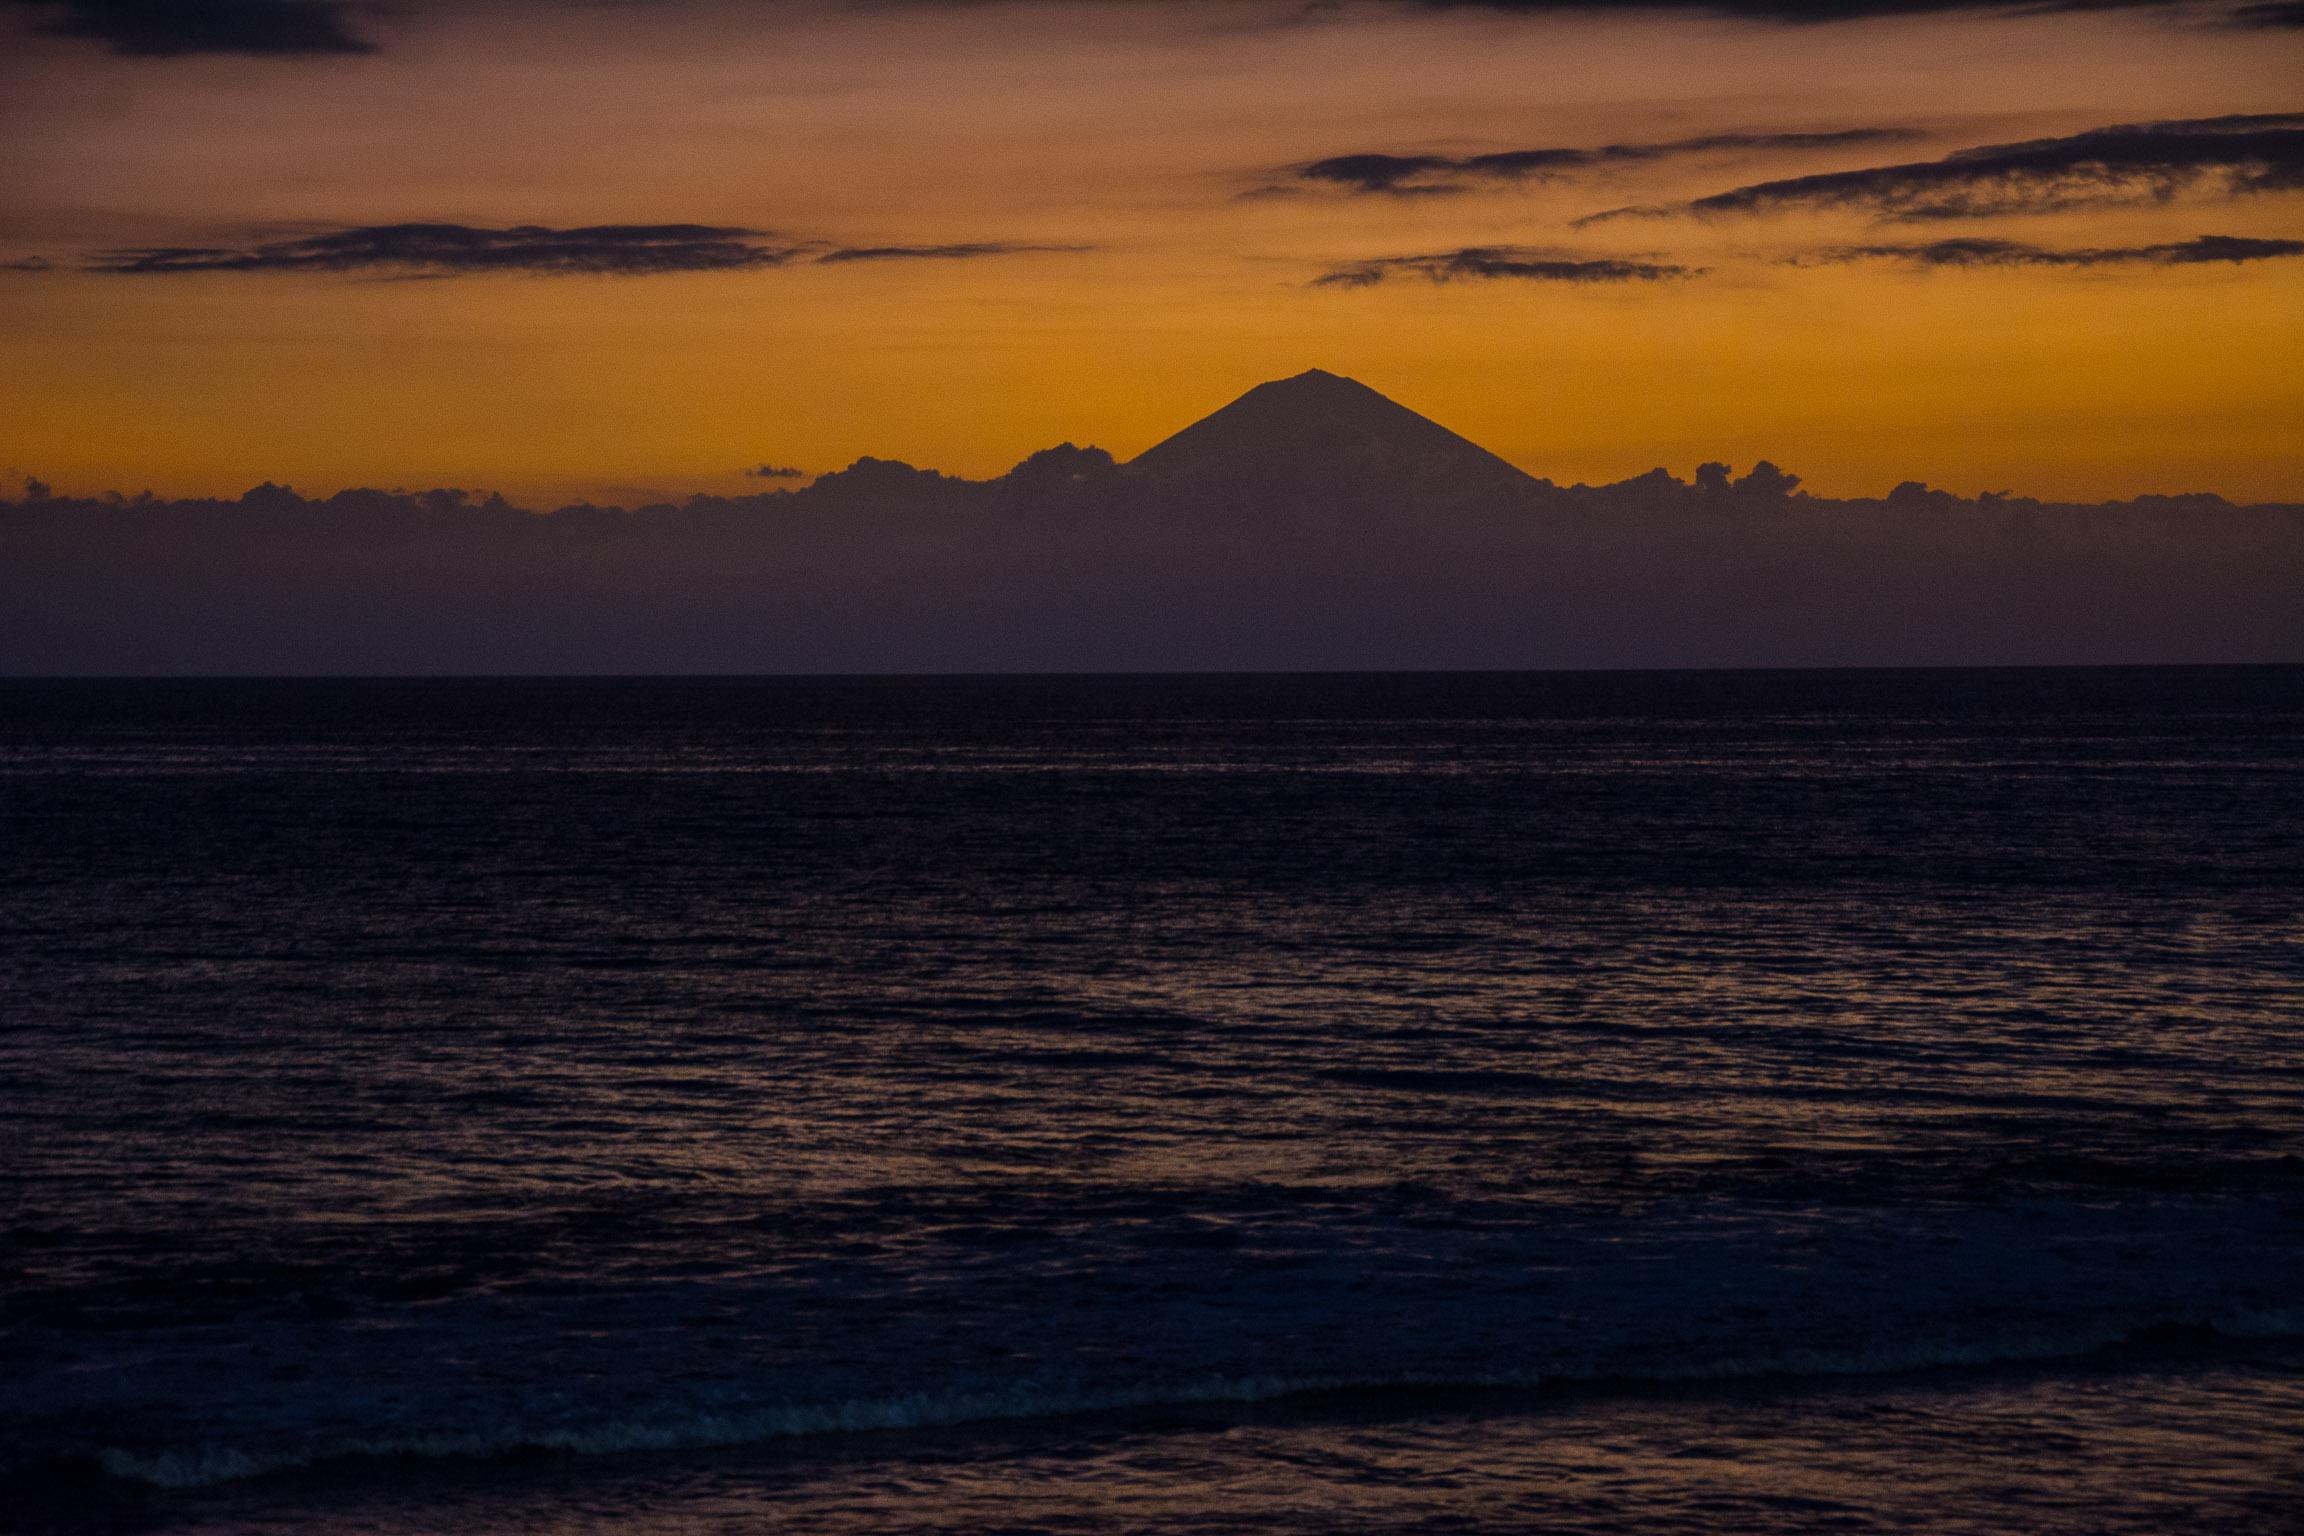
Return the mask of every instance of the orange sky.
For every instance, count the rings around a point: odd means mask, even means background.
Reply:
[[[0,6],[0,260],[50,268],[0,271],[0,470],[83,492],[232,493],[265,478],[320,492],[351,484],[489,486],[538,504],[760,489],[740,471],[765,460],[822,472],[866,452],[981,476],[1063,438],[1131,454],[1257,381],[1319,366],[1356,376],[1544,476],[1599,481],[1711,459],[1775,458],[1827,493],[1876,494],[1901,479],[2074,498],[2211,489],[2242,499],[2304,497],[2304,259],[1918,269],[1903,260],[1817,261],[1836,247],[1977,237],[2067,251],[2171,246],[2197,237],[2304,238],[2304,195],[2189,189],[2163,203],[1893,225],[1862,209],[1572,223],[1592,212],[2124,123],[2298,110],[2304,31],[2239,30],[2190,13],[1915,17],[1800,27],[1642,12],[1533,16],[1362,3],[1308,15],[1277,3],[793,4],[699,0],[592,6],[412,0],[355,18],[378,50],[364,55],[119,57],[86,39],[32,35],[46,11]],[[632,276],[278,271],[117,274],[79,270],[104,252],[170,246],[235,248],[405,220],[486,226],[693,223],[763,229],[813,255],[838,246],[1057,245],[1087,249]],[[1287,167],[1342,153],[1446,154],[1856,128],[1914,129],[1910,142],[1702,151],[1433,196],[1358,195],[1291,177]],[[1549,261],[1622,258],[1701,270],[1653,281],[1393,278],[1361,287],[1313,285],[1339,266],[1469,247],[1522,247]]]

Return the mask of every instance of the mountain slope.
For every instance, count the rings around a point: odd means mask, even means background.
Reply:
[[[1490,452],[1358,382],[1318,369],[1264,384],[1142,453],[1126,467],[1133,478],[1165,486],[1362,486],[1373,489],[1450,493],[1534,485],[1532,478]]]

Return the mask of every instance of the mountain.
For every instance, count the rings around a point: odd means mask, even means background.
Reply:
[[[1424,498],[1533,488],[1537,481],[1485,449],[1354,380],[1318,369],[1263,384],[1142,453],[1125,467],[1130,477],[1149,486],[1200,491],[1251,491],[1263,495],[1282,487],[1324,490],[1351,489]]]
[[[0,674],[850,673],[2304,662],[2304,505],[2237,507],[2209,495],[2074,506],[2000,495],[1963,499],[1913,483],[1873,500],[1821,498],[1766,464],[1739,479],[1709,463],[1689,482],[1658,471],[1606,487],[1540,481],[1359,383],[1317,370],[1260,386],[1123,466],[1100,449],[1059,444],[981,482],[868,457],[805,488],[623,510],[577,504],[542,517],[458,491],[344,491],[322,502],[268,483],[234,502],[55,496],[45,485],[0,506]]]

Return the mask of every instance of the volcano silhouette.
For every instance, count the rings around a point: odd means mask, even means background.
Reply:
[[[1368,490],[1460,493],[1532,486],[1539,482],[1489,451],[1354,380],[1318,369],[1261,385],[1142,453],[1126,467],[1141,482],[1182,489],[1305,487],[1351,487]]]
[[[1880,498],[1822,497],[1777,470],[1733,478],[1711,463],[1688,482],[1659,469],[1607,486],[1541,480],[1360,383],[1317,369],[1258,386],[1125,464],[1103,449],[1060,443],[984,481],[869,457],[803,487],[614,510],[581,503],[544,515],[466,493],[351,490],[312,500],[268,481],[237,501],[0,496],[0,675],[613,675],[1485,670],[1760,667],[2304,663],[2304,503],[2238,507],[2212,496],[2145,497],[2084,507],[2001,494],[1969,499],[1907,481]]]

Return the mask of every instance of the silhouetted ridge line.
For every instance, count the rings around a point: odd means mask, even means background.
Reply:
[[[1909,480],[1881,498],[1820,498],[1765,461],[1740,478],[1715,461],[1686,481],[1659,470],[1608,486],[1539,480],[1360,383],[1318,370],[1259,386],[1122,466],[1096,447],[1046,448],[994,480],[968,480],[869,456],[800,488],[618,510],[579,503],[543,517],[463,491],[348,491],[317,501],[268,483],[234,501],[68,497],[37,481],[0,506],[0,675],[338,674],[1358,670],[2304,662],[2304,505],[2235,506],[2215,496],[2146,497],[2085,507],[1994,493],[1962,498]]]

